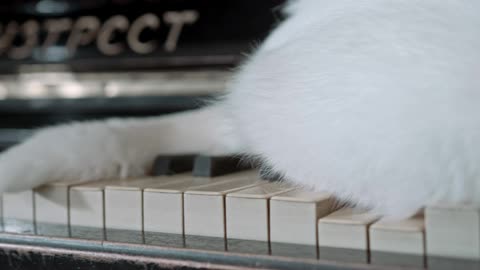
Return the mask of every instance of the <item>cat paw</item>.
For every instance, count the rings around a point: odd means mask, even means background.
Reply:
[[[143,169],[129,161],[126,154],[121,151],[121,142],[110,127],[103,123],[92,122],[59,126],[41,130],[24,142],[9,149],[0,155],[0,192],[9,191],[17,191],[34,188],[49,182],[91,180],[139,175],[144,173]]]

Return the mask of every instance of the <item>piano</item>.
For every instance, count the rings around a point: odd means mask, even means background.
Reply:
[[[32,128],[78,120],[99,119],[110,117],[157,115],[200,107],[204,98],[223,90],[232,70],[255,45],[263,39],[280,19],[278,9],[283,0],[254,1],[190,0],[94,0],[79,1],[57,0],[7,0],[0,4],[0,146],[4,148],[27,136]]]
[[[60,181],[22,192],[1,194],[0,269],[347,269],[480,269],[480,208],[469,205],[430,205],[410,219],[395,221],[383,219],[364,210],[350,207],[339,202],[331,195],[294,186],[274,175],[266,175],[253,164],[246,164],[238,157],[160,156],[155,160],[151,175],[136,179],[91,181]],[[36,128],[71,121],[124,116],[151,116],[198,108],[204,99],[223,91],[233,68],[283,18],[278,11],[283,0],[201,0],[98,0],[94,1],[52,0],[5,0],[0,5],[0,146],[5,149],[27,138]]]

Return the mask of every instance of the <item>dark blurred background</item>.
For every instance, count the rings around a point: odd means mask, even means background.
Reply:
[[[195,108],[201,106],[203,98],[222,92],[231,75],[231,71],[269,32],[282,19],[279,10],[284,1],[280,0],[105,0],[7,0],[0,3],[0,150],[26,138],[35,128],[77,120],[97,119],[120,116],[144,116],[157,115]]]

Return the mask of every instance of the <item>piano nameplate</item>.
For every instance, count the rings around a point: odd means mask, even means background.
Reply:
[[[98,16],[87,15],[72,19],[67,17],[42,20],[30,19],[22,23],[12,20],[4,24],[4,35],[0,42],[0,47],[7,57],[11,59],[24,59],[30,57],[35,53],[40,53],[40,57],[55,57],[51,54],[63,52],[66,57],[73,57],[80,46],[90,45],[95,46],[99,53],[105,56],[112,56],[122,54],[125,50],[129,50],[136,54],[149,54],[157,50],[162,50],[166,52],[174,52],[181,36],[183,28],[196,23],[200,13],[195,10],[184,10],[180,11],[165,11],[158,15],[153,13],[144,13],[130,22],[127,16],[121,14],[113,15],[102,22]],[[147,40],[141,39],[141,34],[146,30],[157,31],[162,24],[168,26],[168,32],[160,44],[154,40],[154,36]],[[13,41],[20,36],[24,37],[24,43],[17,47]],[[124,33],[124,40],[114,42],[114,37],[119,32]],[[65,44],[58,44],[62,35],[66,35]],[[58,51],[58,46],[66,48],[63,51]],[[35,48],[41,48],[40,52],[34,52]],[[47,35],[42,37],[42,28]]]
[[[54,1],[46,0],[30,0],[26,1],[11,0],[0,3],[0,72],[15,72],[19,64],[63,63],[84,71],[118,69],[127,69],[223,65],[232,65],[237,63],[252,46],[267,35],[278,20],[274,13],[284,1],[280,0],[251,1],[231,0],[180,1],[176,0],[150,1],[98,1],[85,3],[71,0]]]

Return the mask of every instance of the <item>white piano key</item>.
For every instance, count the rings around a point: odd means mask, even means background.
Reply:
[[[70,226],[76,226],[97,228],[104,229],[104,187],[110,182],[104,181],[99,181],[81,185],[75,186],[70,189],[69,199],[70,201]]]
[[[70,187],[82,183],[81,181],[73,182],[56,182],[45,185],[34,190],[35,210],[35,219],[37,223],[51,223],[61,225],[69,225],[69,191]]]
[[[157,185],[163,185],[178,182],[192,177],[190,174],[182,174],[174,176],[164,176],[147,178],[124,182],[111,183],[105,187],[105,227],[108,229],[120,229],[142,231],[143,229],[143,189]]]
[[[15,232],[30,231],[34,229],[34,210],[35,208],[34,203],[34,199],[33,190],[29,190],[25,191],[12,193],[4,193],[2,198],[3,202],[3,216],[4,230],[8,232]]]
[[[386,252],[400,253],[424,256],[424,233],[425,229],[423,216],[416,216],[405,220],[393,221],[379,220],[371,225],[369,231],[370,249],[371,251]]]
[[[240,172],[226,175],[209,178],[203,178],[193,177],[185,181],[180,181],[175,183],[147,188],[145,189],[143,194],[144,198],[144,231],[178,234],[184,234],[184,210],[183,195],[186,190],[197,187],[204,186],[214,183],[236,181],[250,177],[254,177],[254,174],[250,172]]]
[[[224,238],[226,236],[225,229],[225,195],[239,190],[255,186],[260,184],[258,173],[245,172],[245,178],[234,181],[229,181],[214,183],[209,185],[191,188],[184,193],[184,225],[185,234],[192,235],[216,237],[220,237]]]
[[[330,194],[323,192],[312,192],[299,190],[295,190],[279,195],[275,196],[270,199],[270,238],[272,242],[287,243],[305,245],[317,245],[317,219],[326,215],[331,211],[332,201]]]
[[[277,183],[268,183],[235,192],[227,194],[226,199],[226,214],[227,238],[232,239],[237,239],[263,241],[269,241],[269,199],[274,196],[293,190],[293,188],[285,184]]]
[[[154,188],[146,188],[144,191],[144,231],[178,234],[183,234],[183,190],[193,185],[193,177],[192,180]]]
[[[460,205],[456,206],[450,205],[439,205],[435,206],[427,207],[425,211],[426,239],[426,248],[428,256],[438,256],[459,258],[472,259],[480,259],[480,208],[467,205]]]
[[[318,229],[319,247],[328,247],[352,249],[368,250],[368,229],[369,225],[378,220],[377,216],[363,210],[350,208],[342,208],[322,218],[318,221]]]

